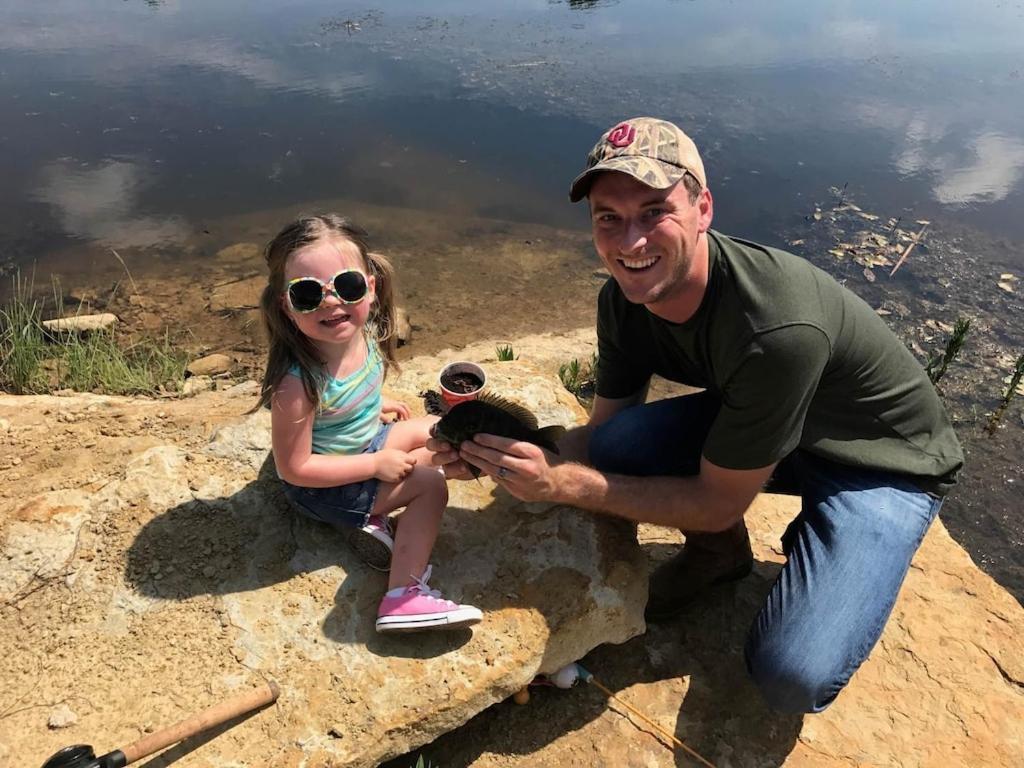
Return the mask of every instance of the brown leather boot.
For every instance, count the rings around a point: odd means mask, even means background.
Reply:
[[[753,559],[749,537],[743,520],[721,533],[686,533],[686,540],[681,551],[656,569],[650,578],[649,597],[645,612],[645,620],[655,623],[673,618],[712,586],[743,578],[752,571]]]

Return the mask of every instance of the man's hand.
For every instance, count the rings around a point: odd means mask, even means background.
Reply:
[[[431,460],[432,465],[443,468],[446,479],[461,480],[470,480],[475,479],[468,465],[459,455],[458,451],[450,443],[434,438],[429,438],[424,446],[433,453]]]
[[[391,483],[397,483],[404,479],[412,470],[416,463],[415,459],[409,454],[401,450],[384,448],[374,454],[376,470],[374,476],[379,480]]]
[[[482,433],[476,435],[473,440],[461,443],[459,455],[466,461],[480,469],[509,491],[514,496],[524,501],[557,501],[562,490],[559,486],[558,468],[564,464],[557,456],[531,443]]]
[[[408,406],[403,402],[386,397],[382,397],[381,413],[382,421],[398,421],[410,419],[410,411]],[[393,415],[393,418],[383,418],[389,415]]]

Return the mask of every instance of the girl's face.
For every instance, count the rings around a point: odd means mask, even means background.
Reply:
[[[375,299],[375,279],[367,274],[368,293],[363,300],[354,304],[345,304],[330,290],[326,291],[320,306],[312,312],[302,313],[293,310],[286,296],[282,295],[281,299],[285,312],[299,330],[321,348],[345,346],[358,335],[368,319],[372,303]],[[325,237],[291,254],[285,264],[285,285],[295,278],[313,277],[330,286],[333,277],[344,269],[357,269],[365,274],[367,269],[356,245],[343,237]]]

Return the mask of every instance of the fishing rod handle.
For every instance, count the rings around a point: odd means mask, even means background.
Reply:
[[[223,723],[257,708],[272,703],[278,698],[280,690],[276,682],[268,681],[258,687],[221,702],[174,725],[148,735],[121,749],[125,756],[127,765],[182,740]]]

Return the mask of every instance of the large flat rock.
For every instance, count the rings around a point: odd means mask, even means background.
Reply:
[[[337,532],[294,515],[281,494],[269,459],[269,414],[242,415],[254,400],[251,388],[235,394],[210,392],[188,401],[157,402],[95,397],[0,398],[0,412],[14,425],[6,439],[31,460],[14,465],[0,520],[0,619],[6,628],[1,641],[0,764],[16,757],[38,764],[63,744],[86,742],[105,752],[219,701],[262,678],[275,680],[283,691],[277,704],[216,737],[179,746],[181,766],[370,766],[430,741],[519,689],[540,672],[553,671],[603,643],[622,643],[644,631],[645,569],[632,526],[564,507],[520,503],[487,480],[451,484],[451,499],[434,557],[434,585],[485,610],[485,620],[471,631],[381,637],[374,632],[375,611],[387,580],[359,563]],[[494,376],[499,391],[534,405],[543,423],[574,423],[584,414],[555,377],[522,363]],[[438,359],[412,360],[389,392],[420,409],[419,391],[437,374]],[[58,706],[71,708],[71,726],[48,730],[47,719]]]
[[[0,765],[38,765],[59,746],[84,741],[105,752],[188,715],[266,677],[283,687],[279,703],[221,733],[184,742],[151,765],[202,766],[293,766],[370,765],[400,751],[415,750],[446,767],[689,766],[698,763],[664,745],[649,727],[594,687],[537,690],[524,708],[502,700],[535,674],[579,657],[604,685],[722,768],[792,766],[1021,766],[1024,760],[1024,608],[977,567],[937,521],[923,542],[880,643],[830,709],[817,716],[786,717],[768,711],[743,669],[741,651],[748,627],[783,562],[778,538],[796,509],[793,498],[762,495],[748,515],[757,562],[752,576],[707,598],[678,622],[650,627],[639,637],[646,571],[679,545],[676,532],[641,525],[639,549],[629,531],[569,509],[517,504],[487,481],[451,484],[452,502],[435,558],[439,586],[484,608],[487,619],[470,634],[378,639],[370,621],[384,578],[357,565],[337,535],[288,513],[268,473],[266,416],[246,417],[251,387],[165,402],[99,396],[0,398]],[[559,361],[590,358],[592,333],[516,339],[514,363],[497,363],[492,342],[408,363],[391,391],[412,403],[450,358],[482,362],[495,389],[515,388],[538,408],[542,425],[580,417],[554,380]],[[391,763],[398,768],[413,766],[410,754]]]

